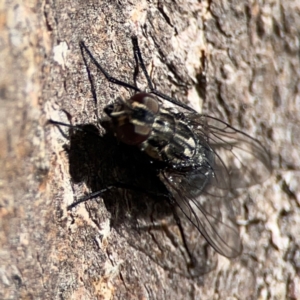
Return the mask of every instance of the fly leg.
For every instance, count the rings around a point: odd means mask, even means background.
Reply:
[[[187,105],[181,102],[162,93],[156,90],[153,85],[152,81],[146,69],[142,56],[138,43],[138,40],[136,36],[132,36],[132,40],[134,52],[136,57],[138,57],[141,68],[146,78],[148,85],[149,88],[151,92],[159,97],[168,101],[183,108],[193,112],[197,112],[196,111]]]
[[[102,73],[109,82],[134,90],[137,92],[141,92],[141,90],[133,85],[130,84],[115,78],[110,75],[100,64],[94,57],[87,47],[86,46],[82,40],[79,44],[84,58],[84,52],[86,52],[94,64]]]

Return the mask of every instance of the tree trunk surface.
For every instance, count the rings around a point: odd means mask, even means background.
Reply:
[[[192,1],[103,1],[99,0],[75,1],[21,1],[13,0],[2,3],[0,14],[1,33],[0,88],[1,105],[0,114],[0,176],[1,180],[0,213],[0,299],[300,299],[300,39],[300,4],[295,1]],[[133,83],[135,63],[131,40],[132,35],[137,35],[147,69],[157,90],[190,104],[197,110],[219,118],[257,138],[269,149],[272,156],[273,172],[267,181],[239,193],[237,217],[244,249],[241,257],[231,260],[219,256],[217,267],[207,274],[194,278],[185,277],[161,266],[144,251],[134,247],[125,234],[121,235],[110,222],[111,214],[101,199],[80,205],[68,212],[66,207],[80,197],[91,192],[82,175],[76,168],[86,168],[86,160],[80,159],[72,166],[70,162],[70,142],[67,129],[47,124],[49,119],[72,124],[97,124],[97,114],[103,116],[103,106],[119,97],[126,99],[131,95],[127,89],[108,83],[102,74],[94,70],[92,76],[98,100],[97,113],[86,68],[80,51],[79,42],[83,41],[103,67],[116,78]],[[146,83],[139,69],[138,86],[142,89],[146,88]],[[96,213],[89,209],[89,204],[98,209]]]

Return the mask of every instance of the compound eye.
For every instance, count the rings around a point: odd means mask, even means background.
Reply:
[[[134,102],[141,103],[139,104],[144,104],[148,110],[154,114],[156,114],[159,112],[160,106],[158,100],[150,94],[148,93],[138,93],[131,97],[130,101],[134,107]]]

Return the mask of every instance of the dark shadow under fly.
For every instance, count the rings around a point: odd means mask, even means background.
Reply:
[[[92,190],[91,194],[73,203],[69,210],[82,202],[101,196],[112,216],[112,224],[116,229],[131,245],[145,253],[162,267],[188,277],[200,276],[215,267],[216,256],[208,244],[221,255],[232,258],[237,256],[243,251],[229,193],[235,188],[244,188],[260,183],[268,177],[271,171],[271,161],[268,153],[259,141],[216,118],[198,113],[188,106],[155,90],[145,67],[136,37],[132,38],[135,60],[140,66],[148,82],[149,93],[142,92],[136,85],[128,84],[110,76],[93,56],[85,44],[81,41],[80,46],[96,104],[97,97],[89,65],[91,63],[111,82],[133,90],[135,94],[128,100],[119,99],[104,108],[107,117],[98,122],[106,129],[106,134],[99,136],[97,127],[93,125],[70,126],[70,146],[69,150],[70,172],[74,182],[85,181]],[[164,100],[173,103],[178,109],[164,108],[162,104]],[[50,122],[57,125],[66,125],[54,121]]]

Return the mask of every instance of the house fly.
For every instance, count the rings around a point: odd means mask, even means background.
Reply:
[[[129,99],[118,99],[104,108],[106,117],[99,122],[106,130],[107,134],[118,143],[109,152],[114,154],[114,174],[119,173],[119,175],[111,175],[112,180],[104,180],[101,187],[93,188],[93,193],[73,203],[68,209],[115,188],[144,192],[148,198],[159,198],[149,217],[150,225],[140,221],[139,228],[149,228],[145,231],[150,236],[146,245],[141,245],[141,240],[138,236],[132,238],[132,243],[139,248],[153,247],[147,253],[156,261],[165,267],[188,276],[197,276],[210,270],[214,264],[202,258],[208,250],[200,250],[203,245],[208,244],[218,253],[229,258],[234,258],[241,253],[242,247],[232,205],[228,195],[232,189],[245,188],[262,182],[270,175],[271,169],[270,157],[264,146],[257,140],[247,134],[212,116],[197,113],[191,107],[156,90],[146,69],[136,37],[132,37],[135,61],[141,68],[148,84],[149,92],[142,91],[138,87],[112,77],[93,56],[84,42],[80,42],[81,53],[87,66],[87,57],[106,78],[110,82],[132,90],[136,93]],[[130,161],[130,171],[121,175],[123,169],[117,168],[116,160]],[[163,210],[171,211],[171,221],[157,222],[167,215],[160,215]],[[158,245],[162,234],[170,239],[167,246]],[[163,107],[164,100],[173,103],[178,109]],[[174,266],[179,256],[183,257],[183,263]],[[102,162],[98,168],[109,169]],[[106,142],[99,137],[98,142],[102,145]],[[172,257],[171,251],[178,253]],[[89,78],[92,84],[91,76],[88,70]],[[134,238],[140,240],[134,243]],[[151,176],[145,175],[148,171]],[[143,209],[148,206],[148,201]]]

